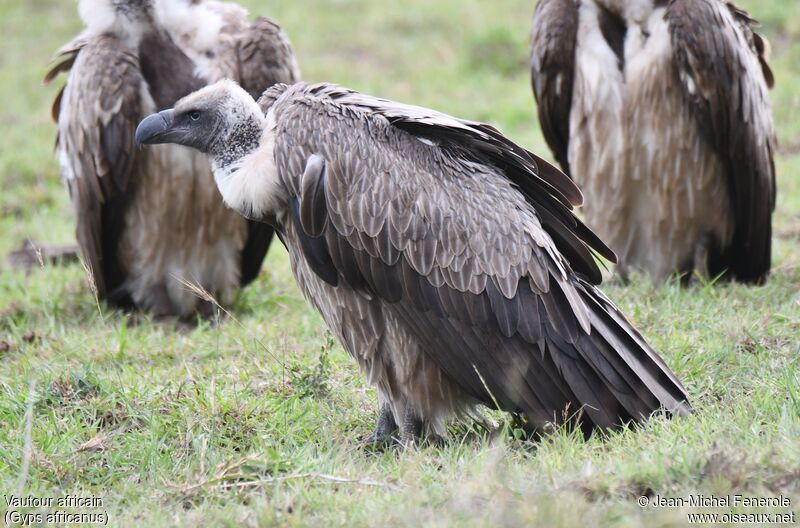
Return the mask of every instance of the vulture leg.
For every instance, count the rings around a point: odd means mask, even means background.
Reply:
[[[165,285],[161,283],[154,286],[150,287],[148,292],[144,297],[148,302],[148,307],[156,320],[167,318],[174,313],[174,309]]]
[[[444,444],[444,439],[430,430],[427,425],[410,406],[407,405],[401,429],[401,445],[405,448],[421,444],[423,440],[430,444],[441,446]]]
[[[707,233],[700,236],[695,247],[693,259],[693,272],[697,274],[696,279],[703,283],[707,283],[710,279],[709,269],[708,265],[709,259],[711,240],[711,236]]]
[[[398,425],[394,417],[391,407],[388,403],[384,403],[381,408],[376,427],[374,431],[364,442],[367,447],[376,448],[381,448],[397,442],[397,438],[393,436],[398,429]]]
[[[408,406],[403,418],[402,431],[402,438],[401,442],[404,447],[407,447],[416,444],[418,444],[421,439],[424,425],[423,421],[412,408]]]

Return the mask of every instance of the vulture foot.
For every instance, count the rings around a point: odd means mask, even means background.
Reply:
[[[404,448],[419,444],[422,437],[423,428],[424,424],[422,419],[418,417],[414,411],[409,406],[406,410],[402,426],[401,443]]]
[[[162,283],[149,287],[144,296],[144,304],[153,315],[154,320],[159,321],[169,321],[175,312],[165,285]]]
[[[403,421],[401,440],[401,446],[405,449],[413,446],[426,445],[434,445],[440,447],[444,446],[445,442],[443,438],[437,434],[429,431],[425,434],[427,428],[423,419],[419,418],[415,411],[411,408],[407,408]]]
[[[390,407],[388,403],[382,406],[376,427],[373,433],[363,441],[364,446],[371,449],[379,450],[389,446],[399,444],[399,439],[395,434],[399,428]]]
[[[196,308],[197,315],[202,319],[212,324],[212,325],[219,321],[222,316],[222,312],[213,302],[203,299],[198,301]]]

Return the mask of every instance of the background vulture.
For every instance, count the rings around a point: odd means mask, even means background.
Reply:
[[[226,203],[247,217],[274,225],[286,245],[298,285],[378,390],[383,409],[374,440],[384,439],[400,424],[405,441],[416,438],[424,429],[439,434],[446,416],[466,413],[478,403],[523,415],[536,431],[580,413],[583,432],[643,419],[662,407],[673,413],[688,413],[687,395],[674,375],[618,310],[593,286],[601,277],[592,251],[613,259],[613,254],[571,214],[571,206],[581,202],[581,193],[566,176],[487,125],[457,119],[433,111],[374,98],[328,84],[275,85],[257,103],[233,82],[223,81],[180,100],[174,109],[150,116],[140,124],[135,137],[139,143],[178,143],[210,153],[217,184]]]
[[[208,158],[191,149],[170,145],[139,152],[133,142],[136,125],[147,114],[173,105],[180,97],[221,78],[237,79],[255,95],[275,82],[295,82],[299,74],[289,42],[275,22],[262,17],[248,24],[246,10],[234,4],[181,0],[81,0],[79,10],[87,29],[59,52],[63,59],[47,74],[47,82],[63,71],[69,71],[68,81],[54,103],[53,114],[58,123],[57,152],[77,218],[77,237],[86,264],[92,274],[100,297],[120,306],[150,309],[157,315],[189,315],[196,310],[207,315],[211,305],[199,302],[182,284],[183,279],[198,284],[225,302],[229,302],[234,289],[255,279],[272,237],[270,226],[247,221],[225,207],[213,184]]]
[[[774,80],[766,61],[767,43],[752,30],[753,20],[731,3],[717,0],[540,0],[534,15],[532,35],[532,83],[544,136],[564,170],[573,177],[590,198],[585,209],[587,224],[616,251],[623,276],[631,269],[646,270],[657,283],[675,271],[689,275],[695,270],[713,277],[725,271],[740,281],[762,283],[769,273],[771,253],[771,216],[775,205],[774,134],[768,91]]]

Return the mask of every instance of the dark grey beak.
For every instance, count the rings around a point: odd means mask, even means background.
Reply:
[[[135,135],[135,140],[138,145],[149,144],[169,143],[173,141],[174,132],[172,128],[174,123],[174,110],[168,109],[151,115],[146,118],[138,125]]]

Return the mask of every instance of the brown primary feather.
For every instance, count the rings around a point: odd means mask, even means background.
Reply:
[[[279,223],[299,285],[393,409],[396,420],[409,408],[435,425],[449,414],[467,412],[473,403],[498,404],[505,410],[524,414],[537,429],[565,420],[564,414],[582,410],[584,430],[613,427],[645,418],[661,406],[678,413],[687,412],[686,393],[669,370],[611,303],[572,269],[594,267],[579,253],[562,253],[579,243],[584,249],[590,237],[582,238],[561,188],[569,190],[569,180],[558,172],[540,172],[531,156],[486,125],[456,119],[436,112],[373,98],[334,86],[300,84],[268,90],[261,103],[276,122],[275,149],[278,176],[289,195],[288,220]],[[546,228],[539,211],[551,209],[565,220]],[[482,244],[465,243],[469,237],[483,240]],[[561,240],[550,235],[564,232]]]
[[[758,56],[763,75],[768,88],[773,88],[775,82],[774,75],[768,63],[770,48],[769,43],[765,37],[754,31],[754,28],[758,26],[758,21],[752,18],[747,11],[738,7],[731,2],[726,2],[727,6],[745,37],[750,47]]]
[[[185,7],[171,6],[176,12],[167,12],[164,24],[174,40],[193,60],[205,77],[215,80],[226,78],[235,80],[254,97],[258,97],[264,90],[276,83],[292,84],[300,79],[300,73],[292,46],[287,36],[276,21],[267,17],[258,17],[252,22],[248,21],[248,11],[237,4],[216,2],[199,2]],[[220,25],[219,34],[211,41],[203,38],[207,30],[206,26],[215,22]]]
[[[257,97],[266,89],[276,83],[282,83],[291,84],[300,80],[300,74],[290,42],[277,23],[272,19],[265,17],[259,17],[238,37],[237,54],[239,69],[239,82],[253,97]]]

